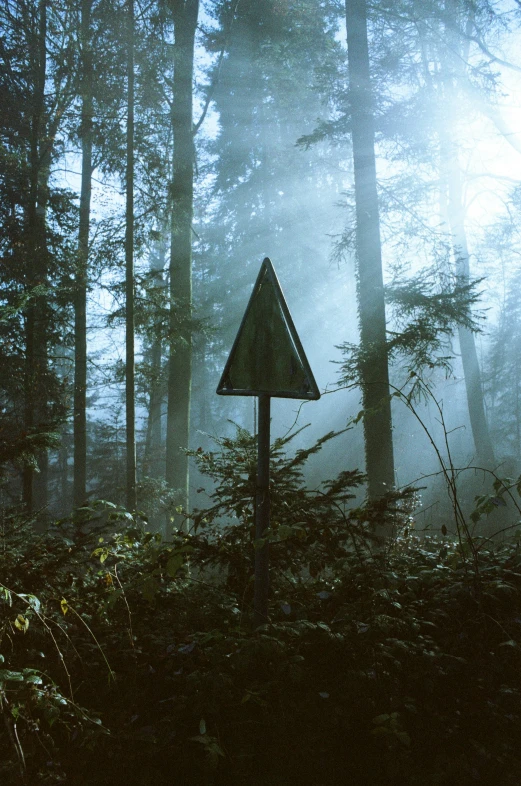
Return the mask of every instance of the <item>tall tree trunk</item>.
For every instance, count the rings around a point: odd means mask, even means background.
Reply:
[[[74,471],[73,504],[76,508],[84,503],[86,494],[87,449],[86,397],[87,383],[87,320],[86,316],[91,192],[92,168],[92,131],[93,99],[91,21],[92,0],[82,0],[81,13],[81,38],[83,71],[82,76],[82,105],[81,128],[82,161],[79,224],[78,251],[74,308],[75,323],[74,328],[74,400],[73,421],[74,443]]]
[[[376,499],[394,486],[394,466],[385,310],[376,172],[373,106],[370,76],[366,7],[365,0],[345,0],[351,113],[356,211],[356,234],[361,357],[361,375],[364,415],[364,435],[369,499]]]
[[[48,195],[48,175],[50,167],[50,152],[45,147],[50,143],[44,139],[46,123],[45,90],[47,63],[46,45],[47,33],[47,0],[39,0],[36,21],[31,43],[31,59],[34,78],[30,127],[30,157],[29,196],[27,208],[27,228],[26,281],[28,290],[33,290],[35,286],[45,284],[47,277],[46,222],[46,211]],[[45,420],[46,398],[45,380],[47,368],[46,312],[45,295],[34,293],[29,303],[25,320],[26,348],[25,373],[25,428],[28,434],[34,433],[37,426]],[[47,458],[46,451],[38,456],[39,468],[44,473],[35,489],[35,473],[33,465],[26,465],[23,472],[22,492],[24,504],[29,512],[46,504]],[[43,169],[47,165],[46,177]]]
[[[474,334],[464,326],[458,326],[458,332],[470,423],[478,462],[487,468],[494,464],[494,452],[489,432],[484,403],[481,375]],[[469,256],[464,219],[464,210],[460,170],[457,152],[448,141],[448,154],[446,158],[448,203],[447,210],[456,270],[456,274],[462,283],[468,283],[470,279]]]
[[[199,0],[178,0],[172,5],[175,34],[172,121],[174,144],[173,161],[171,238],[170,261],[170,344],[166,449],[166,480],[170,487],[179,492],[179,502],[187,511],[189,503],[189,473],[188,458],[185,452],[189,445],[192,357],[192,237],[194,158],[193,101],[192,94],[195,34],[198,16]]]
[[[475,9],[471,6],[462,5],[456,0],[446,0],[446,11],[451,24],[445,23],[445,32],[449,45],[440,66],[442,96],[452,109],[452,122],[456,122],[459,112],[459,99],[456,88],[459,79],[464,85],[467,81],[466,64],[468,60],[470,40],[475,24]],[[470,278],[468,245],[465,227],[465,213],[461,179],[461,171],[457,146],[452,130],[448,127],[442,127],[439,132],[440,142],[441,166],[444,171],[447,187],[447,220],[451,236],[456,273],[463,283],[469,282]],[[478,462],[487,467],[494,465],[494,453],[485,412],[481,375],[473,332],[459,326],[458,332],[471,428]],[[459,33],[459,29],[467,31],[465,38]]]
[[[162,356],[163,348],[161,336],[161,325],[156,325],[155,331],[149,351],[150,373],[149,403],[146,434],[145,451],[143,466],[143,474],[157,479],[164,474],[164,465],[161,454],[161,424],[163,393],[162,366]],[[150,270],[154,288],[161,288],[165,285],[163,275],[166,253],[165,240],[161,231],[161,238],[157,245],[157,250],[151,255]]]
[[[126,504],[129,511],[135,511],[137,506],[136,491],[136,451],[135,428],[135,399],[134,316],[134,156],[134,0],[128,0],[128,12],[127,16],[128,30],[127,91],[126,168],[126,221],[125,244],[125,262],[126,276],[125,280],[126,326],[126,388],[125,392],[126,410]]]

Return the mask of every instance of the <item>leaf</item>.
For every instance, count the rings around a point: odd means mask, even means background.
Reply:
[[[39,673],[31,669],[24,669],[23,676],[24,674],[24,681],[31,684],[41,685],[43,681]]]
[[[411,742],[411,741],[410,737],[408,733],[404,731],[396,731],[395,734],[396,738],[403,744],[408,747],[410,746]]]
[[[204,719],[201,719],[199,725],[199,731],[200,735],[205,735],[206,733],[206,724]]]
[[[171,578],[175,578],[177,573],[182,566],[184,561],[182,553],[174,553],[169,559],[166,565],[166,572]]]
[[[124,594],[122,589],[113,589],[108,595],[106,599],[106,603],[109,608],[115,604],[119,597],[120,597]]]
[[[109,554],[108,549],[105,547],[96,548],[91,554],[92,557],[97,556],[99,556],[99,558],[102,565],[106,560]]]
[[[66,599],[64,598],[63,597],[60,603],[61,610],[64,616],[68,611],[68,603]]]
[[[20,594],[19,597],[24,599],[30,607],[34,609],[38,613],[40,612],[41,606],[40,600],[34,595],[30,594]]]
[[[0,587],[0,592],[3,596],[4,600],[7,602],[9,606],[12,606],[12,596],[10,591],[5,587]]]
[[[25,633],[28,629],[29,625],[29,620],[22,615],[23,614],[18,614],[14,622],[15,627],[19,630]]]
[[[281,541],[285,540],[290,537],[293,533],[293,527],[286,525],[280,525],[277,531],[277,540]]]
[[[207,752],[213,757],[218,756],[225,757],[225,753],[221,747],[215,739],[216,738],[211,738],[212,741],[207,745]],[[218,763],[214,761],[215,765]]]
[[[159,589],[159,583],[150,575],[146,576],[141,586],[141,589],[144,599],[151,603],[154,601],[156,593]]]
[[[380,725],[384,724],[390,720],[391,716],[388,714],[382,714],[378,716],[377,716],[372,719],[372,723],[376,725]]]
[[[21,672],[16,672],[8,670],[0,670],[0,682],[11,681],[21,682],[25,679]]]

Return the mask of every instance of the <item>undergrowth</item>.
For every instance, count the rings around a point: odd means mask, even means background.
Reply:
[[[333,434],[309,450],[286,456],[288,439],[274,444],[272,528],[268,534],[271,554],[270,624],[252,631],[254,439],[240,429],[233,440],[218,440],[215,452],[194,451],[200,466],[216,483],[211,508],[194,513],[187,532],[175,531],[168,542],[147,531],[146,522],[106,502],[98,502],[36,535],[31,523],[15,512],[4,515],[0,599],[0,696],[3,728],[0,738],[1,784],[37,783],[243,786],[276,786],[392,785],[519,784],[521,777],[521,552],[517,538],[495,546],[492,541],[468,543],[448,536],[418,538],[414,528],[414,490],[408,489],[371,506],[354,504],[354,492],[364,478],[358,472],[344,473],[315,492],[306,491],[301,472],[307,458]],[[384,525],[390,534],[385,551],[372,535]]]

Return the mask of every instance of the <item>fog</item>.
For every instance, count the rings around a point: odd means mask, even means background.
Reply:
[[[444,4],[406,6],[398,12],[377,3],[368,10],[369,82],[347,50],[345,14],[333,3],[251,2],[239,4],[209,3],[200,8],[191,76],[194,133],[192,169],[193,200],[189,225],[191,303],[177,286],[174,250],[181,248],[187,186],[182,181],[180,102],[188,100],[175,80],[187,64],[182,42],[185,19],[155,3],[136,12],[133,68],[135,87],[133,142],[133,266],[135,301],[135,395],[138,504],[162,530],[174,504],[188,510],[210,503],[211,485],[189,460],[188,498],[168,481],[168,440],[176,457],[188,449],[212,450],[212,437],[234,436],[236,425],[255,433],[255,398],[216,396],[216,389],[263,258],[271,258],[322,397],[317,401],[272,399],[272,440],[306,425],[289,448],[306,447],[331,430],[343,432],[310,460],[305,479],[311,489],[345,469],[368,469],[364,378],[342,380],[343,344],[377,351],[360,345],[362,245],[360,181],[370,169],[369,156],[375,151],[379,230],[384,284],[402,288],[401,300],[386,294],[386,347],[391,401],[394,487],[418,486],[416,527],[438,530],[451,514],[440,461],[455,469],[465,510],[471,510],[475,495],[490,492],[492,476],[515,478],[521,473],[521,313],[517,304],[521,200],[521,86],[517,53],[520,18],[517,4],[502,3],[489,12],[478,3],[471,19],[464,4],[455,3],[452,18]],[[44,335],[47,381],[40,385],[30,368],[30,309],[5,316],[5,361],[13,376],[2,393],[5,432],[14,443],[22,433],[53,432],[57,439],[6,461],[4,504],[28,503],[28,487],[46,486],[31,497],[33,506],[63,515],[82,497],[126,504],[129,408],[124,395],[129,363],[125,351],[129,308],[124,286],[128,191],[128,127],[127,43],[121,31],[124,10],[116,4],[91,3],[90,40],[78,39],[79,11],[63,3],[49,9],[42,111],[35,121],[34,97],[40,84],[32,71],[14,22],[23,13],[22,2],[2,13],[4,43],[2,75],[8,110],[3,123],[2,228],[2,308],[11,309],[20,293],[44,283],[50,293],[37,320]],[[44,215],[44,239],[18,255],[31,216],[31,206],[10,182],[16,156],[30,162],[31,137],[24,124],[30,117],[42,133],[32,146],[50,154],[46,166],[36,163],[35,188],[48,179],[32,210]],[[77,486],[78,444],[73,425],[78,413],[78,290],[83,280],[87,296],[86,482]],[[186,367],[190,442],[177,437],[170,364],[190,344],[192,357]],[[86,268],[78,267],[78,231],[85,190],[87,125],[92,161]],[[484,464],[469,413],[469,396],[480,399],[493,451]],[[419,337],[432,328],[420,366],[396,338],[414,327]],[[354,119],[370,120],[371,134],[360,142],[363,160],[357,182]],[[454,287],[473,284],[478,296],[464,306],[454,306]],[[472,341],[479,375],[470,380],[461,341]],[[421,278],[415,306],[407,311],[403,289]],[[12,73],[19,71],[27,107],[18,107]],[[441,327],[434,299],[441,309],[453,309]],[[87,49],[93,58],[88,74],[81,62]],[[68,65],[63,52],[76,51]],[[65,89],[70,97],[58,108]]]

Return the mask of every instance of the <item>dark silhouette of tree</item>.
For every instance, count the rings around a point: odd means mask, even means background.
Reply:
[[[166,480],[172,489],[179,490],[179,503],[188,510],[189,483],[187,450],[189,443],[192,362],[192,238],[194,171],[193,85],[195,35],[199,9],[199,0],[176,0],[171,6],[175,40],[173,53],[174,61],[172,114],[173,144],[173,171],[170,195],[171,202],[170,259],[169,269],[170,283],[170,333],[166,451]]]
[[[134,0],[128,0],[127,17],[127,58],[127,108],[125,189],[126,193],[125,230],[125,391],[126,429],[126,502],[128,510],[135,511],[137,506],[136,487],[136,450],[135,417],[135,360],[134,273]]]
[[[75,281],[74,310],[74,393],[73,414],[74,460],[73,505],[78,506],[83,505],[86,495],[87,471],[87,414],[86,407],[87,385],[87,300],[90,212],[92,185],[93,155],[93,62],[91,16],[92,17],[92,0],[82,0],[80,36],[81,70],[81,127],[80,131],[81,147],[81,182],[78,239],[78,254]]]
[[[356,242],[360,335],[360,348],[359,359],[364,411],[364,434],[369,498],[376,499],[394,486],[394,468],[385,309],[376,173],[374,111],[371,85],[365,0],[346,0],[346,16],[352,139],[356,212]]]

